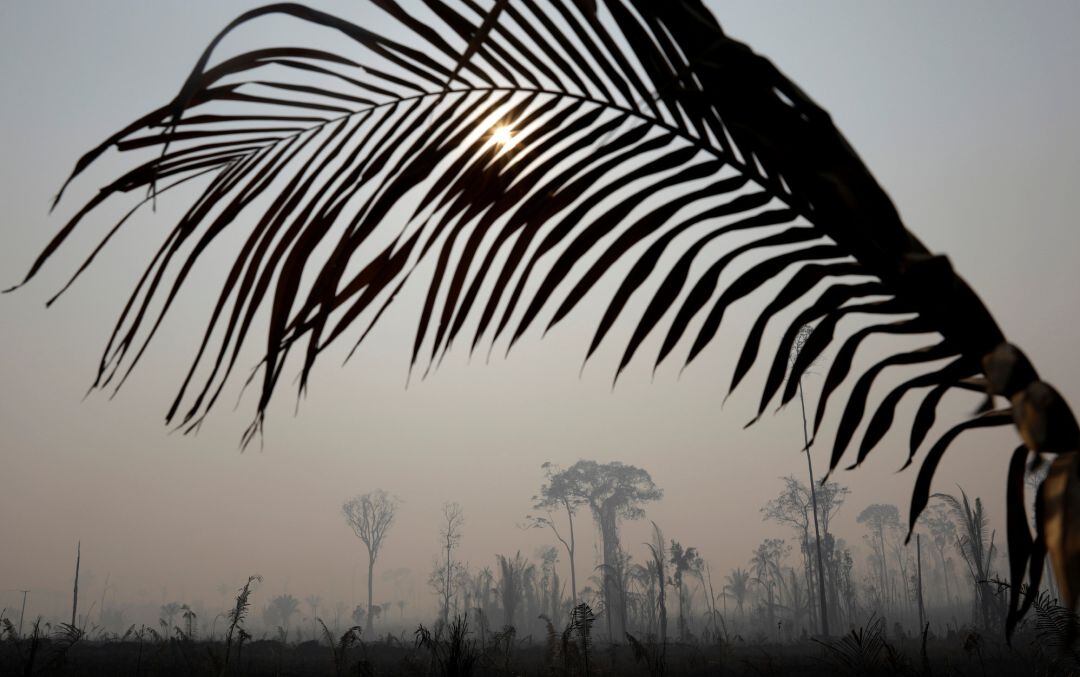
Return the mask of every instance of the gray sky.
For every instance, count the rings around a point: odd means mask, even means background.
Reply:
[[[248,573],[263,573],[267,589],[351,600],[351,578],[362,548],[340,518],[340,504],[351,494],[381,487],[405,499],[399,523],[387,542],[382,566],[414,568],[423,583],[437,548],[437,515],[443,500],[459,500],[467,515],[462,556],[474,565],[493,564],[493,553],[527,552],[550,541],[545,533],[518,530],[547,459],[567,466],[580,458],[620,460],[646,468],[667,495],[648,511],[669,536],[699,547],[715,573],[744,564],[761,537],[787,533],[761,523],[758,509],[780,489],[778,476],[804,472],[797,410],[790,409],[744,432],[763,378],[760,368],[721,411],[736,351],[763,295],[741,304],[722,335],[684,375],[636,361],[613,392],[609,387],[618,352],[608,351],[577,375],[597,315],[577,312],[543,340],[524,340],[506,360],[468,364],[465,351],[455,351],[428,380],[403,388],[415,321],[407,295],[358,356],[340,370],[334,357],[322,362],[297,417],[286,389],[272,412],[263,449],[236,449],[254,401],[218,409],[197,437],[170,436],[161,423],[214,298],[213,285],[193,285],[125,389],[111,402],[100,392],[82,400],[116,314],[167,222],[146,213],[54,309],[41,307],[86,249],[89,238],[72,242],[33,285],[0,299],[0,461],[0,606],[14,604],[14,588],[39,589],[40,612],[50,613],[48,590],[67,598],[76,539],[96,582],[109,572],[119,600],[155,601],[162,597],[215,601],[217,583],[238,584]],[[1080,403],[1080,326],[1075,317],[1080,242],[1072,200],[1080,172],[1080,97],[1075,88],[1080,4],[1073,2],[754,2],[711,2],[726,30],[768,56],[831,114],[896,202],[908,226],[932,249],[945,252],[991,308],[1007,334],[1073,403]],[[211,36],[253,2],[15,0],[0,4],[0,205],[0,284],[15,283],[50,235],[119,163],[81,183],[51,219],[46,207],[79,154],[131,119],[170,98]],[[995,525],[1002,523],[1003,469],[1017,439],[1005,429],[963,437],[938,471],[936,488],[949,491],[958,483],[987,499]],[[903,458],[910,402],[897,428],[860,471],[837,475],[854,490],[837,523],[842,536],[858,541],[854,517],[868,502],[894,502],[905,512],[915,472],[893,475]],[[352,2],[312,3],[378,29],[381,16]],[[266,22],[243,38],[269,45],[295,37],[286,23]],[[646,523],[628,524],[623,541],[639,559]],[[579,550],[579,572],[592,568],[591,525]],[[960,398],[943,419],[956,422],[974,402]],[[889,346],[865,350],[864,365]]]

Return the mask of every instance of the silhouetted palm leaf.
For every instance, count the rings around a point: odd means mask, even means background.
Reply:
[[[838,672],[855,675],[873,674],[881,668],[889,652],[889,648],[885,638],[885,619],[871,617],[865,626],[861,626],[857,631],[853,629],[847,634],[837,640],[825,642],[816,639],[812,640],[826,649],[826,658]]]
[[[1052,598],[1049,592],[1044,591],[1034,596],[1035,620],[1035,630],[1040,640],[1040,649],[1049,649],[1050,657],[1070,674],[1080,670],[1080,657],[1076,650],[1076,639],[1080,624],[1080,620],[1074,612],[1058,604],[1057,600]],[[1031,594],[1026,589],[1024,594]]]
[[[663,336],[657,365],[687,339],[686,365],[714,338],[729,307],[787,270],[796,271],[752,326],[730,384],[736,389],[758,357],[769,320],[826,281],[827,287],[787,326],[769,369],[757,416],[774,400],[791,401],[803,372],[833,343],[839,321],[854,314],[882,320],[846,338],[828,370],[814,422],[816,436],[831,394],[847,378],[861,343],[876,334],[929,334],[927,347],[886,357],[860,375],[842,412],[829,464],[835,469],[866,415],[869,393],[878,375],[891,366],[950,362],[893,389],[871,417],[859,447],[856,465],[881,441],[906,393],[929,387],[911,427],[912,458],[934,421],[937,405],[949,389],[972,389],[1011,399],[1011,406],[957,425],[931,450],[917,481],[911,524],[927,501],[933,472],[950,442],[967,429],[1016,423],[1029,451],[1074,452],[1080,436],[1069,408],[1003,334],[985,307],[943,256],[931,254],[904,226],[891,202],[823,110],[765,59],[726,35],[698,0],[613,0],[427,1],[428,16],[417,18],[393,0],[375,2],[412,34],[407,44],[302,5],[281,3],[250,11],[233,21],[207,48],[175,99],[118,132],[78,161],[72,180],[107,150],[156,152],[93,197],[47,246],[26,277],[32,278],[89,212],[119,193],[146,191],[142,204],[199,176],[205,185],[151,260],[108,341],[95,386],[119,385],[137,362],[197,261],[227,229],[244,234],[185,382],[166,418],[190,431],[217,402],[260,308],[268,311],[261,393],[245,442],[258,432],[290,351],[302,350],[301,393],[318,355],[349,329],[359,344],[411,276],[428,288],[412,349],[412,364],[435,363],[458,340],[512,346],[532,325],[558,323],[620,263],[628,265],[586,352],[594,354],[636,294],[649,300],[620,359],[620,372],[655,331]],[[309,48],[267,48],[214,62],[217,45],[239,26],[271,14],[339,32],[355,43],[355,54],[336,54]],[[1079,490],[1075,471],[1046,504],[1044,543],[1054,557],[1066,601],[1076,598],[1080,561],[1064,569],[1079,533],[1063,508]],[[723,287],[719,278],[738,257],[751,252],[770,254]],[[756,233],[750,242],[710,253],[738,230]],[[816,326],[791,365],[790,349],[805,324]],[[83,271],[124,220],[119,222],[75,274]]]

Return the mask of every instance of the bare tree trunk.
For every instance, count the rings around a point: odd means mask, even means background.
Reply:
[[[658,598],[659,620],[661,647],[666,653],[667,633],[667,617],[665,583],[664,577],[663,562],[662,558],[658,558],[657,568],[658,582]]]
[[[818,571],[818,592],[820,608],[820,630],[824,636],[830,636],[827,609],[825,594],[824,572],[816,495],[816,490],[811,457],[809,450],[809,441],[804,399],[800,379],[799,386],[799,394],[803,417],[804,440],[806,445],[806,455],[808,466],[813,513]]]
[[[77,619],[78,589],[79,573],[81,558],[81,540],[77,544],[77,555],[75,573],[73,595],[73,601],[71,621],[71,626],[75,628]]]
[[[768,622],[772,632],[776,632],[775,612],[774,599],[773,584],[771,580],[771,574],[766,571],[766,582],[768,613]]]
[[[917,574],[918,596],[918,604],[919,622],[920,632],[925,628],[925,613],[923,596],[922,579],[921,554],[921,538],[919,534],[916,534],[917,548]]]
[[[578,599],[576,581],[575,550],[575,540],[573,518],[573,514],[568,501],[564,498],[564,504],[567,510],[569,525],[569,535],[570,539],[569,544],[568,551],[570,563],[571,575],[572,601],[572,606],[578,605]]]
[[[648,610],[649,612],[647,626],[647,635],[653,635],[656,629],[656,625],[658,621],[659,609],[659,603],[657,599],[656,586],[655,580],[650,577],[648,589]]]
[[[686,633],[684,611],[684,601],[682,581],[680,577],[680,582],[676,587],[679,610],[678,624],[680,641],[685,641],[686,637]]]
[[[814,587],[813,566],[811,557],[809,535],[809,519],[803,533],[801,547],[803,557],[804,573],[807,595],[807,616],[810,624],[815,632],[820,632],[818,625],[818,616],[815,612],[816,595],[814,591]]]
[[[715,596],[708,563],[706,562],[705,567],[708,586],[708,595],[709,599],[708,606],[710,617],[710,624],[714,637],[718,637],[719,633],[719,630],[716,626],[716,620],[717,612],[715,606]]]
[[[909,583],[904,557],[904,546],[897,547],[896,555],[898,563],[898,568],[900,572],[900,583],[898,587],[900,596],[900,600],[903,606],[902,612],[910,614],[912,605],[907,586]]]
[[[449,607],[451,596],[452,573],[451,562],[452,541],[448,535],[446,549],[447,554],[446,563],[446,578],[443,597],[444,597],[443,619],[444,623],[448,623],[449,611]]]
[[[617,528],[617,517],[614,510],[602,509],[600,522],[603,545],[604,571],[604,596],[611,629],[610,638],[613,642],[620,643],[624,641],[625,629],[625,599],[615,572],[619,566],[619,556],[620,552]]]
[[[369,554],[369,562],[367,586],[368,598],[368,610],[366,622],[366,629],[370,637],[373,627],[373,572],[375,561],[376,559]]]
[[[937,550],[939,557],[939,562],[941,567],[945,590],[946,605],[951,606],[954,601],[951,594],[949,582],[948,570],[943,547],[937,547],[935,542],[935,549]]]
[[[29,590],[21,590],[22,594],[22,603],[19,622],[18,636],[21,640],[22,636],[24,615],[25,614],[26,600]]]
[[[889,583],[888,578],[887,565],[884,536],[884,531],[883,527],[879,527],[878,531],[879,541],[879,552],[881,573],[883,602],[885,602],[890,598]]]

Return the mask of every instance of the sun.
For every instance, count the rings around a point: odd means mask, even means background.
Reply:
[[[499,125],[492,130],[491,135],[491,141],[505,151],[512,147],[516,142],[515,133],[510,126],[504,125]]]

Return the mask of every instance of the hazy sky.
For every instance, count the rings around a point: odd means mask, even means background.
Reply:
[[[269,419],[264,449],[237,450],[254,401],[219,408],[197,436],[169,435],[161,421],[183,374],[215,294],[213,284],[193,285],[125,389],[111,402],[100,392],[82,400],[117,312],[168,222],[146,213],[63,300],[46,312],[42,303],[65,279],[90,239],[75,240],[31,286],[0,299],[0,607],[17,603],[16,588],[35,590],[33,614],[66,606],[76,541],[81,539],[93,597],[108,573],[119,601],[216,600],[218,583],[238,584],[249,573],[264,574],[266,590],[352,601],[352,575],[363,578],[362,548],[340,517],[340,505],[348,495],[380,487],[403,497],[400,518],[385,547],[382,568],[410,567],[422,586],[437,549],[437,517],[443,500],[461,501],[467,516],[462,556],[473,565],[493,565],[495,552],[531,554],[549,535],[519,529],[547,459],[567,466],[580,458],[624,461],[648,469],[666,497],[647,511],[669,536],[699,547],[715,573],[744,564],[760,538],[788,532],[760,521],[759,507],[780,490],[779,475],[805,473],[797,410],[790,409],[743,432],[762,382],[760,368],[722,411],[719,407],[749,320],[766,301],[761,295],[741,304],[720,337],[684,375],[637,361],[611,391],[616,352],[608,351],[577,375],[597,314],[576,313],[543,340],[524,340],[506,360],[468,364],[465,351],[452,352],[433,376],[404,388],[418,296],[407,296],[349,365],[323,360],[297,417],[285,389]],[[995,314],[1006,333],[1075,405],[1080,404],[1078,227],[1073,200],[1080,177],[1080,94],[1076,89],[1080,4],[1073,2],[751,2],[710,2],[726,30],[768,56],[828,110],[896,202],[907,224],[930,248],[947,253]],[[171,98],[208,40],[233,17],[259,1],[11,0],[0,5],[0,205],[0,285],[15,283],[56,228],[99,184],[84,180],[52,218],[46,206],[79,154],[133,118]],[[987,499],[994,525],[1002,524],[1003,470],[1017,439],[1010,429],[963,437],[938,471],[936,489],[950,491],[958,483]],[[853,492],[837,523],[841,535],[858,542],[854,515],[870,502],[895,502],[905,515],[915,472],[894,475],[903,458],[912,405],[908,402],[897,429],[861,470],[837,475]],[[377,29],[387,22],[360,2],[312,3]],[[286,22],[268,21],[243,36],[253,44],[285,43],[295,36]],[[582,515],[579,573],[594,566],[593,529]],[[640,560],[646,522],[627,525],[623,543]],[[959,397],[944,418],[956,422],[975,402]],[[879,342],[859,360],[864,365],[888,347]],[[121,165],[106,163],[97,181]]]

